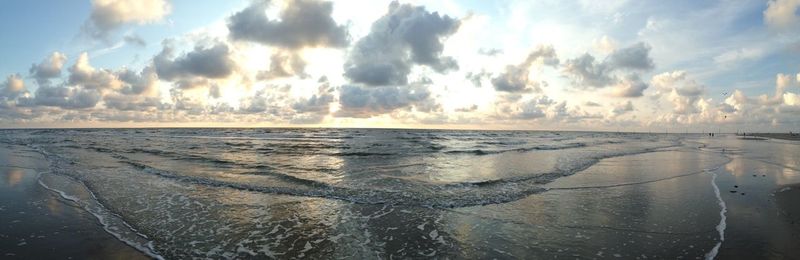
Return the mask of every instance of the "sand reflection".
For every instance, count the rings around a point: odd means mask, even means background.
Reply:
[[[24,179],[25,175],[25,174],[24,170],[15,168],[10,168],[5,171],[5,182],[8,187],[12,188],[18,185]]]

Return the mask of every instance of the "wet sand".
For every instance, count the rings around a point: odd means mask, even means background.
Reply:
[[[0,146],[0,258],[5,259],[149,259],[139,252],[119,241],[103,230],[94,216],[40,186],[37,179],[38,173],[47,168],[45,160],[35,153],[25,152],[17,146],[13,151]]]
[[[775,200],[779,208],[780,213],[791,226],[794,230],[793,237],[795,241],[800,241],[800,202],[800,185],[794,184],[796,185],[788,185],[782,187],[775,192]]]

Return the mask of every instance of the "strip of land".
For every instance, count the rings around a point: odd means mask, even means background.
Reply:
[[[753,136],[777,139],[787,140],[800,141],[800,134],[798,133],[794,133],[790,134],[788,133],[752,133],[754,134],[748,133],[747,136]]]

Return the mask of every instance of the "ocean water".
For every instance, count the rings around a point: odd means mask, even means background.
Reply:
[[[725,206],[716,183],[716,172],[731,161],[734,145],[723,152],[697,135],[524,131],[472,131],[361,129],[70,129],[61,130],[2,130],[0,143],[25,152],[43,154],[47,170],[38,177],[41,186],[93,214],[108,233],[153,258],[304,258],[485,257],[489,258],[572,257],[701,257],[716,254],[724,235]]]

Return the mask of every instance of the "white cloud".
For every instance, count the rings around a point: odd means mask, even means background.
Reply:
[[[33,64],[29,70],[29,72],[39,85],[49,85],[51,79],[55,78],[60,77],[62,68],[68,58],[64,54],[57,52],[53,52],[50,56],[38,64]]]
[[[771,27],[779,29],[790,29],[794,28],[796,29],[800,20],[797,13],[800,6],[800,0],[770,0],[767,5],[767,9],[763,12],[764,18],[764,22]]]
[[[91,14],[84,29],[88,31],[92,36],[100,38],[106,37],[108,33],[126,24],[145,24],[160,21],[171,12],[171,5],[165,0],[93,0]]]
[[[614,51],[617,47],[618,43],[612,38],[607,35],[605,35],[600,38],[593,40],[593,48],[603,53],[608,54]]]
[[[714,61],[719,64],[725,65],[729,65],[737,62],[751,60],[757,60],[765,55],[765,50],[758,48],[743,48],[741,49],[733,50],[725,52],[715,57],[714,56]]]

